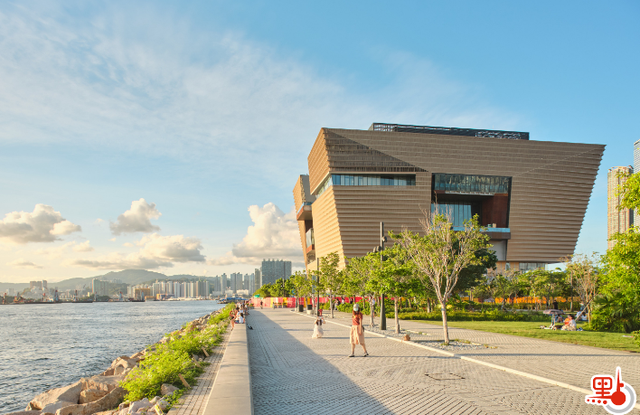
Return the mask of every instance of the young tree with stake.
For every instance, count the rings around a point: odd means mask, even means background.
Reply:
[[[480,259],[476,256],[476,252],[488,246],[489,236],[483,234],[477,216],[464,222],[463,230],[458,231],[454,230],[449,215],[437,213],[437,208],[435,214],[424,210],[425,216],[421,221],[424,236],[405,229],[398,236],[397,240],[406,249],[407,253],[419,271],[417,275],[423,285],[432,285],[441,308],[445,344],[449,344],[449,338],[446,306],[456,286],[461,270],[470,265],[479,263]]]

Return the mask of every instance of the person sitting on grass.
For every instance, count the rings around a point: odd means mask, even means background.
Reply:
[[[570,315],[564,320],[564,324],[561,329],[561,330],[572,331],[576,331],[577,329],[577,324],[575,319]]]

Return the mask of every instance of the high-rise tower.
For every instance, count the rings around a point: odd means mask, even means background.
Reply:
[[[619,208],[621,200],[618,190],[626,181],[625,175],[632,174],[634,170],[632,166],[617,166],[609,169],[607,177],[607,184],[608,202],[607,207],[608,231],[607,235],[608,243],[608,248],[612,248],[615,244],[613,241],[609,240],[613,234],[626,232],[634,223],[634,216],[632,210],[625,208]]]

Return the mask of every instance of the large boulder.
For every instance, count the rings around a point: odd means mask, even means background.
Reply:
[[[180,389],[170,384],[162,384],[161,389],[161,394],[164,396],[172,394],[177,390]]]
[[[55,414],[57,410],[62,408],[65,407],[77,404],[77,402],[69,402],[59,401],[57,402],[52,403],[45,405],[42,409],[42,413],[48,413]]]
[[[22,411],[7,413],[3,415],[40,415],[42,411],[38,410],[25,410],[27,411]]]
[[[82,386],[81,381],[64,387],[51,389],[35,397],[27,406],[27,410],[42,410],[46,405],[60,401],[65,402],[70,402],[74,404],[78,403]]]
[[[69,406],[59,409],[56,413],[56,415],[89,415],[108,410],[117,407],[126,394],[126,390],[120,387],[117,387],[110,391],[107,395],[96,401],[88,403]]]
[[[79,400],[79,404],[83,404],[99,400],[103,397],[109,393],[105,390],[93,389],[86,389],[81,392]]]
[[[128,414],[132,414],[139,411],[141,409],[145,409],[150,407],[151,405],[150,401],[146,398],[144,398],[138,401],[132,402],[128,409]]]
[[[105,376],[98,375],[88,378],[82,378],[80,382],[81,382],[82,386],[82,390],[95,389],[103,391],[110,392],[117,388],[122,380],[124,380],[124,375]],[[78,398],[79,401],[79,395]]]

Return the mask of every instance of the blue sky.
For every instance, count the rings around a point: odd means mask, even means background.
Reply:
[[[251,272],[262,257],[283,257],[299,261],[299,235],[292,216],[292,189],[298,174],[307,172],[306,158],[321,126],[366,129],[373,122],[384,122],[529,131],[532,139],[607,144],[606,150],[575,253],[606,250],[606,172],[609,167],[632,164],[633,141],[640,139],[637,129],[640,89],[638,52],[640,4],[636,2],[421,2],[306,2],[228,1],[176,2],[27,2],[0,3],[0,219],[0,281],[13,282],[95,275],[125,267],[142,267],[170,274],[185,273],[215,275],[225,272]],[[33,231],[16,226],[27,223]]]

